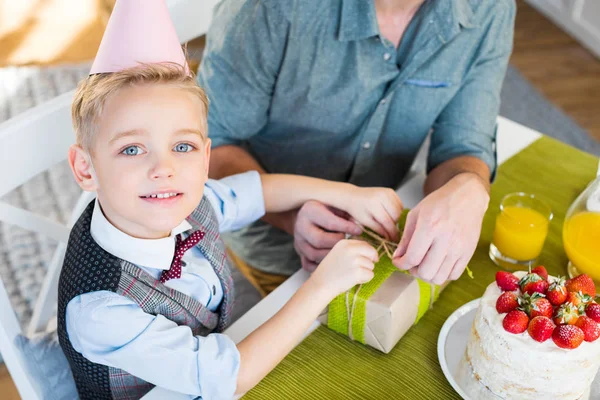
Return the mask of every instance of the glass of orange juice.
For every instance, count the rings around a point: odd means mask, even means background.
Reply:
[[[563,227],[563,242],[565,250],[569,259],[568,272],[570,277],[585,273],[589,275],[595,282],[598,289],[600,289],[600,175],[596,180],[591,183],[586,189],[575,201],[568,210]]]
[[[541,252],[548,232],[549,224],[553,216],[552,212],[548,204],[534,195],[523,193],[513,193],[505,196],[502,200],[500,206],[500,212],[497,218],[489,253],[490,257],[497,265],[510,270],[526,269],[534,267]]]

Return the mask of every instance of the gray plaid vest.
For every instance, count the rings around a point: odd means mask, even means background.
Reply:
[[[208,200],[204,196],[199,205],[187,219],[195,230],[202,230],[206,235],[197,245],[213,267],[223,286],[224,298],[216,313],[211,312],[195,299],[167,287],[130,262],[118,258],[102,249],[92,238],[90,228],[94,202],[89,205],[80,217],[71,232],[59,281],[58,316],[58,333],[60,344],[69,362],[78,391],[81,399],[139,399],[155,386],[120,369],[90,362],[79,353],[73,349],[67,334],[65,316],[67,304],[74,298],[85,293],[104,290],[112,291],[128,298],[135,302],[147,313],[154,315],[160,314],[180,325],[185,325],[190,327],[194,335],[205,336],[212,332],[222,332],[229,322],[234,298],[233,283],[227,259],[225,246],[220,237],[216,216]]]

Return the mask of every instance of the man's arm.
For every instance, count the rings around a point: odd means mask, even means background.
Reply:
[[[493,13],[488,14],[490,19],[481,40],[480,50],[456,95],[444,109],[434,124],[428,161],[428,175],[424,188],[426,196],[418,205],[409,212],[403,236],[392,260],[399,269],[407,270],[425,280],[440,284],[449,279],[458,280],[474,252],[480,235],[482,220],[489,203],[489,177],[495,175],[496,163],[495,145],[496,123],[499,108],[501,88],[512,47],[514,26],[515,6],[513,2],[498,2]]]
[[[426,179],[424,186],[424,193],[427,195],[442,187],[452,179],[460,174],[469,174],[468,176],[482,184],[489,194],[490,188],[490,172],[489,168],[485,162],[478,158],[470,156],[460,156],[444,162],[431,170]]]

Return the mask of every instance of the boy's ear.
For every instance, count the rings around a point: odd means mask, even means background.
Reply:
[[[206,139],[205,158],[205,168],[206,176],[208,176],[210,163],[211,144],[211,140],[208,138]]]
[[[98,184],[95,177],[89,154],[82,149],[79,145],[74,144],[69,148],[68,157],[69,163],[75,179],[78,185],[85,191],[96,191],[98,188]]]

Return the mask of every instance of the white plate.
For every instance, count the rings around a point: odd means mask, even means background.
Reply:
[[[467,388],[463,379],[459,379],[459,364],[465,352],[470,333],[471,328],[480,300],[480,298],[463,305],[450,315],[443,325],[438,338],[438,357],[443,373],[451,385],[460,396],[466,400],[480,400],[484,397],[487,398],[502,399],[494,395],[488,390],[484,390],[482,385],[471,385]],[[590,400],[595,400],[600,399],[600,371],[591,386],[591,393]],[[477,393],[472,393],[475,389]]]
[[[443,325],[438,338],[438,358],[443,372],[449,382],[456,392],[465,400],[472,400],[461,386],[457,378],[459,363],[465,352],[470,333],[471,327],[480,301],[480,297],[463,305],[450,315]]]

